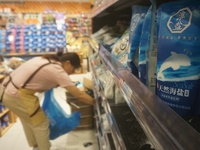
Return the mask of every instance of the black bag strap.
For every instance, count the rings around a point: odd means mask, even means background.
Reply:
[[[54,64],[61,65],[53,62],[52,62],[48,59],[47,58],[48,62],[49,63],[44,64],[34,71],[30,76],[24,83],[22,87],[22,88],[26,88],[24,87],[28,84],[27,83],[31,81],[31,80],[40,69],[50,64]],[[5,87],[3,92],[2,93],[1,97],[0,102],[2,102],[3,96],[6,88],[9,83],[11,82],[16,89],[19,89],[14,83],[12,80],[12,78],[9,74],[9,79],[7,83],[3,85],[5,86],[3,87]]]
[[[22,86],[22,88],[26,88],[25,87],[28,82],[30,82],[30,81],[41,68],[43,68],[43,67],[48,65],[51,64],[51,61],[48,59],[49,62],[45,64],[44,64],[34,71],[24,83]]]
[[[4,88],[3,92],[2,93],[0,99],[0,101],[1,103],[5,92],[5,90],[7,86],[12,79],[10,75],[8,75],[9,79],[7,82],[8,83],[3,84]]]

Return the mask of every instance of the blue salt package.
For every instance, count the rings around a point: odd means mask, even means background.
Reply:
[[[138,76],[142,83],[143,82],[146,86],[147,78],[147,52],[150,48],[151,29],[152,23],[152,8],[151,6],[147,12],[146,16],[145,16],[143,25],[141,35],[139,46],[139,52],[138,63],[139,61],[138,70]]]
[[[152,10],[151,29],[150,37],[149,42],[149,49],[147,51],[147,79],[146,84],[149,90],[154,93],[156,92],[156,71],[157,55],[157,36],[156,21],[156,17],[157,7],[156,0],[151,0],[152,6]]]
[[[176,112],[181,116],[185,118],[191,117],[195,116],[194,111],[198,112],[200,108],[196,108],[195,105],[199,103],[199,99],[200,77],[200,37],[199,39],[200,31],[199,25],[200,23],[200,1],[196,0],[186,0],[184,1],[180,1],[167,3],[160,6],[158,10],[159,20],[158,42],[157,69],[157,95]]]
[[[146,6],[134,5],[132,7],[132,15],[130,27],[130,33],[129,38],[130,50],[128,54],[128,60],[127,62],[129,67],[131,71],[134,75],[138,76],[138,68],[137,70],[138,64],[138,57],[139,45],[141,33],[144,20],[144,19],[149,7]]]

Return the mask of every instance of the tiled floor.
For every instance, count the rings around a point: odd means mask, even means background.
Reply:
[[[56,139],[51,141],[52,146],[51,150],[98,150],[98,146],[94,130],[81,130],[79,131],[72,131]],[[0,138],[0,150],[31,150],[33,149],[29,147],[26,140],[22,126],[19,120],[17,120],[17,122],[1,137]],[[85,146],[83,145],[86,143],[91,143],[91,145]]]

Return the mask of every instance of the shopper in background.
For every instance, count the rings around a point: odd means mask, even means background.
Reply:
[[[39,104],[39,100],[35,95],[36,92],[43,92],[52,88],[59,86],[64,88],[72,95],[76,98],[85,103],[93,105],[96,101],[94,99],[84,92],[80,91],[74,84],[69,77],[75,70],[81,66],[79,56],[75,53],[66,53],[58,52],[57,55],[47,55],[39,57],[35,57],[27,61],[20,66],[4,79],[1,89],[1,99],[6,107],[7,107],[19,117],[22,123],[26,136],[28,142],[31,147],[36,150],[50,150],[49,133],[49,124],[48,120]]]

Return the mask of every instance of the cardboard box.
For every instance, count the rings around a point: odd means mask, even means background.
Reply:
[[[83,86],[88,89],[93,90],[93,84],[92,80],[85,77],[83,79]]]

